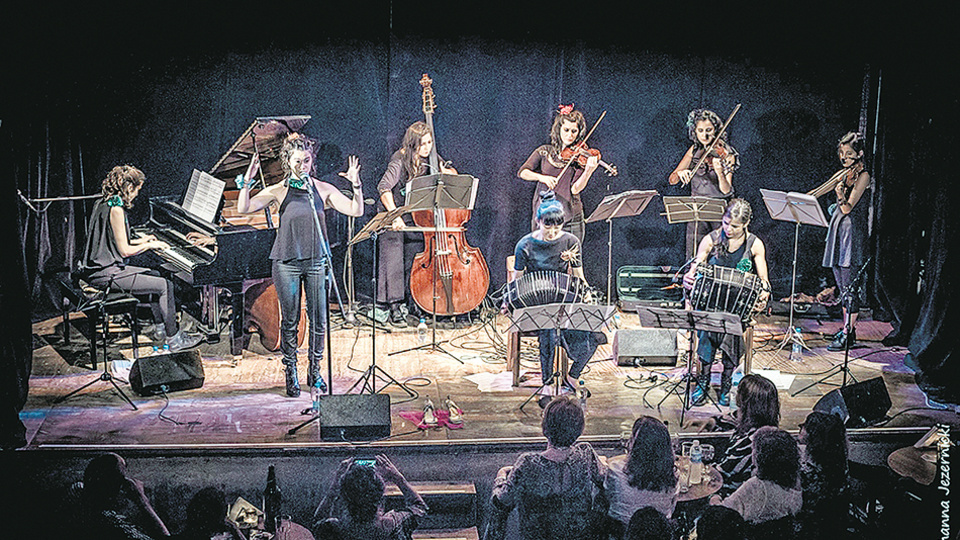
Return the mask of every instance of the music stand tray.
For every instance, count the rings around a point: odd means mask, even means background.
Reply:
[[[663,196],[665,211],[662,215],[666,216],[669,224],[693,222],[717,222],[721,221],[726,208],[727,201],[716,198],[696,196],[692,197]]]
[[[638,306],[637,310],[642,326],[653,328],[681,328],[693,331],[704,331],[743,336],[743,331],[741,321],[736,315],[730,313],[658,308]],[[683,424],[685,411],[690,408],[689,396],[692,364],[694,356],[693,339],[690,338],[688,347],[687,372],[684,377],[686,385],[682,399],[682,406],[680,423]],[[668,391],[657,407],[672,394],[677,393],[679,398],[679,388],[683,380],[676,382]],[[704,394],[720,411],[719,407],[710,396],[708,389],[703,389]]]
[[[561,347],[560,331],[566,329],[593,332],[601,331],[612,317],[616,307],[611,305],[600,305],[577,303],[553,303],[516,309],[507,315],[511,323],[507,331],[526,332],[540,330],[555,330],[557,334],[557,347]],[[556,381],[555,394],[559,394],[559,371],[554,367],[554,374],[542,374],[542,384],[520,406],[521,410],[528,403],[545,387]],[[555,363],[559,356],[559,351],[555,351],[554,357]]]
[[[442,173],[416,177],[407,182],[406,187],[405,205],[409,211],[418,210],[451,209],[465,209],[472,210],[474,206],[478,184],[478,179],[470,175],[456,175]]]
[[[608,304],[612,304],[611,290],[612,272],[612,222],[613,218],[635,216],[641,214],[650,202],[658,193],[654,190],[632,190],[605,197],[590,216],[586,219],[585,223],[589,223],[606,220],[608,225],[608,268],[606,297]]]
[[[794,192],[784,192],[764,189],[760,189],[766,207],[772,219],[796,223],[791,283],[790,310],[787,329],[777,349],[779,353],[788,343],[792,344],[796,341],[803,349],[810,350],[803,340],[793,329],[793,321],[799,234],[799,225],[803,224],[824,227],[828,227],[828,223],[815,196]]]

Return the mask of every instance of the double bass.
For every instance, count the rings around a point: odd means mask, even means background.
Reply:
[[[415,256],[410,278],[411,295],[419,307],[426,312],[436,315],[458,315],[467,313],[479,306],[487,294],[489,286],[489,270],[480,250],[467,244],[463,226],[470,219],[471,211],[466,209],[415,210],[412,215],[415,224],[424,231],[424,251]],[[434,134],[433,115],[435,105],[431,79],[425,73],[421,79],[423,110],[430,133]],[[440,172],[435,134],[434,142],[429,158],[431,171]]]

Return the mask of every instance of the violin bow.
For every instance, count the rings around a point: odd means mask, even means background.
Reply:
[[[694,168],[691,170],[695,171],[699,170],[705,160],[710,153],[719,142],[722,136],[732,120],[742,106],[738,103],[728,118],[714,138],[710,145],[706,149]]]
[[[578,143],[574,143],[576,146],[577,144],[582,145],[586,143],[586,142],[598,126],[599,124],[605,116],[607,112],[605,109],[592,127],[588,132],[584,139]],[[572,156],[571,158],[563,168],[557,176],[558,181],[566,171],[575,160]]]

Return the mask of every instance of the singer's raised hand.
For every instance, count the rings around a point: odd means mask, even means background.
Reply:
[[[245,179],[248,184],[252,181],[253,177],[259,172],[260,166],[260,157],[258,152],[254,152],[247,170],[245,174]]]
[[[361,187],[359,158],[355,155],[350,155],[348,158],[348,171],[338,173],[340,176],[348,179],[354,187]]]

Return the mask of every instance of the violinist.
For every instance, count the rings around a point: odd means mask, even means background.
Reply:
[[[387,231],[379,236],[379,264],[377,300],[389,306],[391,324],[397,327],[407,327],[409,274],[414,254],[418,252],[416,241],[422,241],[422,236],[404,233],[403,229],[407,226],[402,217],[397,217],[392,226],[392,231]],[[429,158],[434,142],[433,135],[425,121],[416,121],[408,127],[400,147],[391,157],[386,170],[377,186],[380,202],[378,211],[392,211],[404,202],[406,183],[411,179],[428,174]],[[441,158],[440,173],[457,174],[456,169],[444,165]]]
[[[578,144],[583,142],[586,135],[586,122],[583,114],[571,105],[560,106],[550,131],[550,144],[543,145],[534,150],[521,167],[518,174],[521,179],[539,183],[534,193],[532,207],[533,211],[532,230],[538,230],[536,214],[540,201],[540,192],[544,190],[552,190],[563,208],[566,219],[562,230],[572,233],[582,243],[585,230],[583,207],[580,196],[600,162],[599,155],[586,155],[582,166],[578,160],[580,152],[572,153]],[[571,159],[564,159],[563,155],[570,155]]]
[[[285,390],[288,397],[298,397],[301,393],[297,368],[298,325],[301,313],[301,291],[305,291],[309,329],[307,384],[323,393],[328,388],[320,373],[326,327],[327,287],[325,272],[328,261],[317,226],[326,234],[324,209],[328,206],[346,215],[360,217],[364,211],[358,158],[350,155],[348,170],[339,174],[350,181],[353,193],[350,199],[333,185],[313,178],[316,144],[314,140],[298,133],[290,133],[284,142],[280,152],[281,163],[286,179],[251,195],[251,183],[260,168],[259,156],[255,154],[245,174],[237,177],[236,183],[240,190],[237,209],[241,213],[257,212],[272,204],[279,205],[280,222],[270,256],[281,316],[280,345],[285,373]]]
[[[689,113],[686,124],[689,138],[693,143],[684,155],[677,167],[669,176],[669,184],[674,185],[681,183],[685,186],[689,184],[691,189],[691,196],[713,197],[729,200],[734,196],[733,173],[739,166],[739,154],[726,140],[726,131],[697,171],[691,170],[700,160],[706,148],[710,146],[723,125],[721,118],[713,112],[705,109],[695,109]],[[692,258],[697,246],[697,236],[696,223],[690,222],[687,227],[686,242],[686,258]],[[720,223],[707,223],[707,230],[718,227]]]
[[[848,132],[838,142],[838,156],[841,164],[845,171],[835,189],[837,201],[831,217],[827,233],[825,250],[822,266],[832,269],[838,288],[838,295],[843,295],[851,284],[852,274],[862,263],[864,248],[867,238],[867,211],[864,204],[859,204],[863,194],[870,183],[870,177],[863,165],[863,139],[858,133]],[[835,335],[827,350],[834,351],[844,350],[847,345],[853,345],[856,340],[855,325],[859,309],[859,295],[854,292],[843,306],[843,320],[846,326]],[[849,335],[845,331],[849,327]]]

